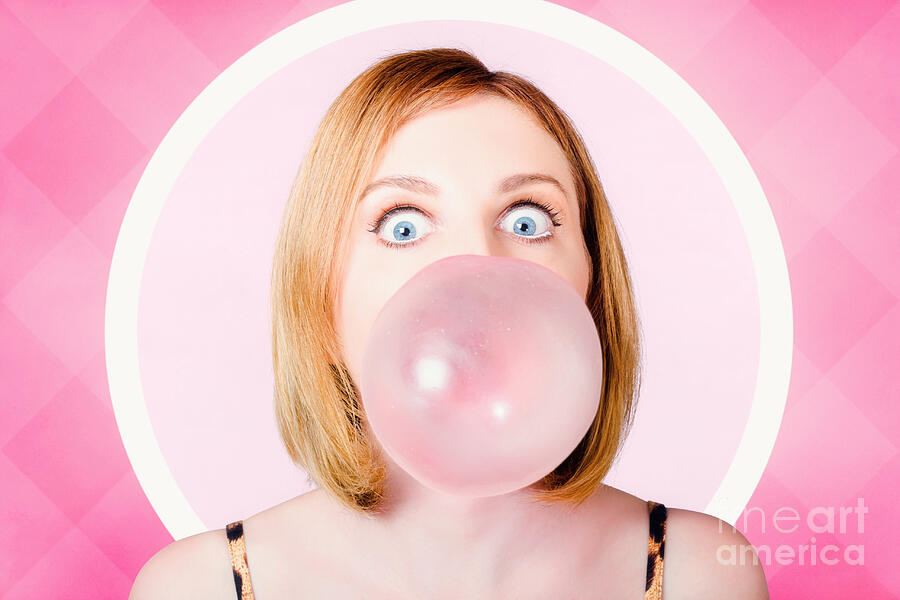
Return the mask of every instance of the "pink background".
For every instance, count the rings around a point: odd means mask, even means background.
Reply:
[[[223,11],[212,5],[136,1],[74,7],[0,1],[3,94],[0,127],[0,334],[3,340],[0,364],[0,508],[8,531],[0,551],[0,590],[7,597],[125,597],[141,564],[171,539],[148,504],[125,455],[110,405],[103,348],[104,305],[109,264],[119,225],[136,184],[158,142],[192,99],[229,64],[268,36],[331,3],[270,2],[262,9],[247,3]],[[698,91],[729,127],[761,180],[782,235],[794,299],[795,341],[791,387],[782,427],[768,467],[749,504],[770,514],[784,505],[803,513],[816,506],[852,506],[862,496],[868,507],[864,533],[780,533],[771,526],[740,528],[755,545],[804,544],[865,544],[865,565],[766,565],[772,597],[896,597],[900,588],[891,542],[900,525],[894,505],[900,479],[898,385],[892,368],[900,359],[897,255],[900,122],[897,58],[900,51],[900,6],[891,1],[814,9],[782,2],[687,3],[595,3],[564,3],[617,29],[655,53]],[[196,237],[201,217],[206,230],[188,260],[199,261],[225,241],[242,239],[250,251],[221,257],[216,271],[191,284],[207,294],[216,280],[231,294],[243,274],[242,296],[218,305],[220,320],[247,313],[245,321],[231,324],[217,341],[248,356],[225,355],[203,366],[213,387],[238,364],[241,396],[259,402],[262,428],[269,400],[254,388],[265,385],[266,354],[252,349],[266,342],[266,315],[258,303],[267,283],[258,266],[267,261],[280,184],[297,163],[306,137],[284,138],[271,121],[248,132],[248,119],[292,81],[287,71],[262,86],[211,134],[224,141],[217,153],[202,146],[163,212],[148,260],[142,310],[155,319],[166,301],[198,302],[197,297],[164,298],[189,271],[161,274],[179,248],[179,226]],[[253,143],[241,148],[226,140],[272,140],[279,135],[285,147],[270,175],[273,188],[253,198],[232,192],[210,218],[208,197],[190,199],[190,185],[208,185],[208,167],[252,155]],[[204,484],[217,491],[185,489],[212,529],[302,490],[303,474],[265,490],[266,496],[221,503],[220,466]],[[190,484],[202,455],[179,450],[180,431],[160,399],[175,382],[159,376],[148,381],[147,401],[156,427],[180,485]],[[603,178],[626,195],[635,155],[604,153],[600,132],[612,122],[590,122],[586,108],[572,117],[586,134],[596,126],[592,148]],[[652,227],[623,226],[642,283],[664,285],[656,251],[643,255]],[[686,482],[681,489],[661,483],[658,489],[634,490],[684,507],[700,501]],[[715,227],[736,227],[709,186],[697,208],[718,210]],[[316,93],[331,97],[352,68],[353,52],[342,46],[340,56],[349,66]],[[142,369],[172,369],[144,336]],[[541,64],[524,56],[521,70],[547,89],[554,84],[550,71],[540,80]],[[670,324],[673,317],[650,301],[658,292],[641,288],[644,312]],[[650,206],[619,205],[608,188],[616,212],[639,223]],[[213,423],[208,443],[228,452],[223,423]],[[702,181],[701,160],[689,158],[691,182]],[[232,180],[247,183],[261,173],[251,165]],[[729,239],[706,239],[709,247],[729,250]],[[182,337],[170,343],[189,352],[201,352]],[[726,260],[746,261],[737,244]],[[562,81],[555,96],[569,109]],[[287,129],[309,125],[297,114]],[[678,148],[677,127],[664,139]],[[724,273],[741,279],[743,263]],[[677,239],[681,252],[692,253],[686,239]],[[728,229],[702,232],[727,238]],[[644,324],[652,343],[653,320]]]
[[[251,93],[228,114],[195,151],[166,202],[155,229],[141,280],[139,335],[141,386],[156,438],[179,487],[208,528],[218,528],[308,490],[304,473],[293,467],[281,445],[272,414],[272,378],[268,291],[274,241],[293,176],[322,114],[344,86],[368,65],[395,49],[458,44],[475,52],[489,67],[527,74],[573,118],[589,145],[622,232],[636,284],[645,338],[645,373],[637,419],[624,454],[608,483],[671,505],[703,510],[711,500],[734,456],[753,401],[760,350],[759,311],[754,272],[744,231],[719,176],[695,141],[667,109],[625,75],[577,48],[544,36],[490,23],[444,22],[385,27],[334,43],[291,64]],[[234,470],[243,473],[244,487],[234,489]],[[223,438],[242,442],[223,445]]]

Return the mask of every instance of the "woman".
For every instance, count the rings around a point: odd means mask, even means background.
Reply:
[[[467,51],[439,48],[391,55],[365,70],[342,92],[325,115],[291,191],[277,245],[272,286],[276,415],[282,438],[291,457],[320,487],[239,522],[169,544],[146,563],[135,583],[131,597],[252,598],[554,598],[769,598],[764,577],[752,548],[740,533],[711,516],[647,501],[602,483],[630,427],[639,384],[639,328],[627,266],[610,209],[584,143],[564,113],[536,87],[518,75],[490,71]],[[603,345],[604,381],[598,413],[583,440],[567,459],[538,483],[499,497],[464,499],[435,492],[408,475],[383,452],[368,423],[356,387],[367,333],[382,306],[419,268],[456,253],[525,258],[555,271],[581,294],[593,316]],[[746,549],[744,561],[722,565],[720,547]]]

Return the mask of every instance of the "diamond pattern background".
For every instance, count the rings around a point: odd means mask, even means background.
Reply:
[[[131,194],[155,147],[191,100],[227,66],[262,40],[304,17],[335,4],[332,0],[253,2],[100,1],[70,3],[0,0],[0,270],[0,515],[7,529],[0,550],[0,593],[5,598],[124,598],[142,564],[171,539],[148,503],[130,467],[116,427],[106,382],[103,337],[106,280],[116,236]],[[816,544],[865,544],[865,565],[765,565],[772,598],[900,598],[900,573],[895,564],[894,537],[900,530],[896,502],[900,488],[900,341],[900,192],[900,3],[891,0],[848,3],[790,0],[666,1],[561,1],[633,38],[675,69],[709,102],[746,152],[770,200],[787,255],[794,301],[795,343],[791,386],[784,422],[769,465],[750,503],[770,515],[780,507],[853,506],[861,496],[868,507],[865,530],[819,534]],[[741,529],[756,546],[809,543],[809,535],[753,526]]]

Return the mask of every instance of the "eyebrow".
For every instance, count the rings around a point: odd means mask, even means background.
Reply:
[[[405,176],[390,176],[379,179],[367,185],[360,195],[360,201],[376,189],[387,187],[395,187],[426,195],[435,196],[439,194],[440,188],[435,184],[421,177]],[[556,187],[565,196],[569,196],[560,182],[552,176],[540,173],[522,173],[508,176],[499,182],[496,189],[497,193],[508,193],[526,185],[539,182],[548,183]]]

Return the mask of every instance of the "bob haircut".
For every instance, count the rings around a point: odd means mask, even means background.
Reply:
[[[557,141],[568,160],[576,187],[582,232],[590,257],[592,275],[586,303],[594,319],[602,346],[604,371],[598,411],[586,435],[568,457],[536,484],[531,500],[580,504],[598,488],[611,467],[632,424],[640,382],[640,327],[627,265],[612,214],[586,146],[566,114],[536,86],[519,75],[501,71],[492,72],[472,54],[456,48],[432,48],[389,55],[361,72],[340,94],[325,113],[290,190],[276,244],[271,285],[274,385],[274,406],[280,434],[291,460],[340,502],[363,515],[376,512],[384,496],[386,472],[378,447],[367,435],[357,387],[341,357],[333,310],[350,226],[358,197],[376,165],[380,150],[400,126],[424,113],[476,94],[499,96],[522,108]]]

